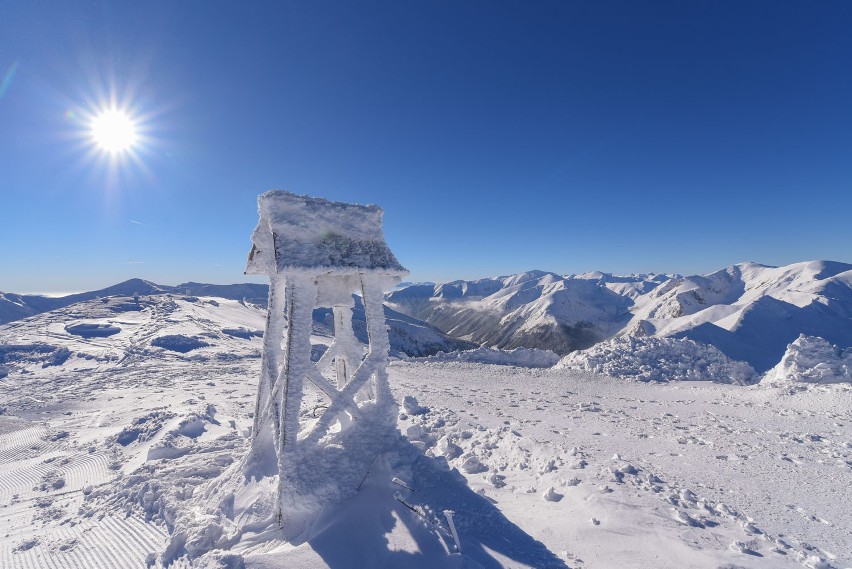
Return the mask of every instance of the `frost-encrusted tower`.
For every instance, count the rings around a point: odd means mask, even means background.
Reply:
[[[381,431],[393,428],[395,409],[388,385],[386,371],[389,344],[382,303],[384,290],[408,274],[387,246],[382,233],[380,206],[341,203],[274,190],[258,196],[259,222],[251,237],[253,245],[248,257],[246,274],[262,274],[270,276],[269,302],[264,341],[261,376],[258,389],[250,454],[244,464],[246,473],[269,473],[275,464],[279,478],[277,519],[287,535],[298,535],[301,513],[312,501],[322,501],[318,488],[327,493],[332,480],[317,484],[317,479],[328,478],[330,466],[344,478],[361,474],[344,470],[359,468],[374,450],[366,439],[384,437]],[[331,307],[334,315],[334,342],[315,365],[311,360],[312,312],[315,307]],[[305,379],[312,383],[329,399],[322,414],[300,432],[299,417]],[[352,316],[354,292],[362,293],[369,343],[365,352],[353,333]],[[330,461],[322,457],[328,448],[335,449]]]

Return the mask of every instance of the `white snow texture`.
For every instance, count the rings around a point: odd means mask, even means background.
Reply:
[[[848,348],[842,351],[838,346],[833,345],[823,338],[809,336],[802,334],[792,343],[788,347],[780,362],[763,376],[762,383],[795,382],[814,383],[818,384],[852,382],[852,348]]]
[[[574,352],[566,356],[557,364],[557,368],[587,371],[608,376],[643,381],[713,381],[722,383],[747,384],[754,382],[755,372],[748,364],[729,359],[715,347],[699,343],[685,338],[646,337],[622,336],[596,345],[586,350]]]

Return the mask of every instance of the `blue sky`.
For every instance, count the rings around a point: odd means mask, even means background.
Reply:
[[[270,188],[384,206],[386,239],[417,281],[481,277],[539,268],[559,272],[707,272],[745,259],[774,265],[813,259],[852,260],[852,2],[763,1],[579,2],[388,1],[384,2],[62,2],[0,2],[0,290],[17,292],[90,290],[136,276],[168,284],[185,281],[240,282],[256,214],[256,195]],[[112,98],[137,117],[141,139],[131,155],[112,161],[89,142],[87,120]]]

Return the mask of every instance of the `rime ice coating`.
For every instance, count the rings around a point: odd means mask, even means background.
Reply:
[[[260,220],[252,235],[252,248],[247,261],[246,274],[258,274],[309,273],[313,275],[329,270],[339,274],[344,273],[363,274],[368,273],[400,277],[408,274],[386,244],[382,230],[382,209],[375,205],[357,205],[298,195],[283,190],[271,190],[259,196],[258,205]]]

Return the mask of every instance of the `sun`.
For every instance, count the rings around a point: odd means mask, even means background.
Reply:
[[[101,112],[93,118],[90,124],[90,130],[91,136],[95,143],[101,150],[113,154],[123,153],[133,148],[138,139],[137,129],[134,120],[124,111],[114,108]]]

